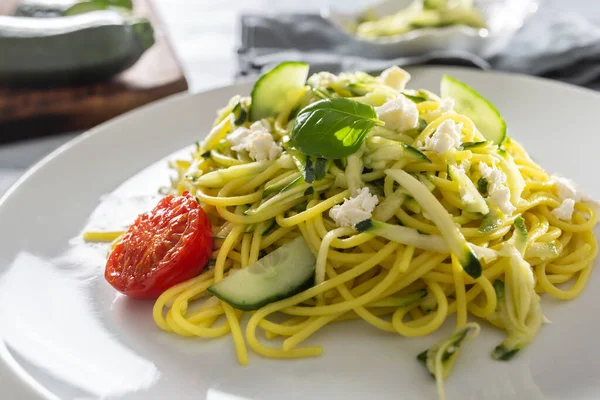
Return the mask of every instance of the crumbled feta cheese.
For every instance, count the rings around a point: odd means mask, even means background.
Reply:
[[[468,204],[472,204],[475,200],[474,196],[472,194],[467,192],[463,190],[461,190],[460,198],[463,203]]]
[[[384,122],[386,128],[398,131],[404,131],[416,128],[418,124],[419,113],[415,104],[411,101],[401,94],[395,99],[388,101],[381,106],[375,108],[379,119]]]
[[[439,125],[434,134],[429,137],[426,137],[424,142],[419,143],[418,146],[423,150],[434,151],[441,155],[450,149],[458,147],[462,144],[461,135],[462,127],[462,123],[456,124],[454,120],[449,119],[444,121]]]
[[[445,98],[441,100],[440,105],[438,110],[442,113],[445,113],[453,110],[455,103],[454,99],[450,98]]]
[[[392,88],[399,91],[403,91],[406,85],[411,78],[411,76],[406,70],[402,69],[397,66],[393,66],[383,71],[380,75],[380,78],[383,84]]]
[[[555,183],[558,196],[562,200],[569,199],[573,199],[576,201],[580,201],[582,197],[582,193],[578,189],[577,185],[572,181],[566,178],[560,177],[552,174],[552,181]]]
[[[511,197],[510,191],[508,187],[504,185],[502,185],[491,191],[487,197],[487,201],[491,204],[496,205],[504,214],[511,215],[516,209],[510,201]]]
[[[343,203],[335,206],[330,209],[329,215],[336,223],[339,227],[347,226],[351,226],[364,220],[371,218],[373,212],[379,201],[376,195],[372,195],[367,187],[363,187],[355,197],[345,199]]]
[[[516,209],[510,201],[511,195],[509,188],[505,184],[507,179],[505,173],[497,169],[489,167],[488,165],[483,162],[479,162],[479,169],[482,176],[488,180],[488,195],[486,199],[489,204],[497,206],[502,212],[510,216]]]
[[[241,144],[250,134],[250,130],[244,127],[239,127],[233,132],[227,136],[227,140],[231,146],[237,146]]]
[[[564,199],[559,207],[552,210],[552,214],[558,219],[563,220],[571,220],[574,210],[575,200],[570,198],[566,198],[568,199]]]
[[[231,149],[235,151],[241,151],[245,150],[249,152],[249,156],[256,161],[271,160],[275,159],[282,153],[282,147],[275,142],[270,132],[270,126],[267,120],[261,120],[252,124],[249,129],[242,127],[238,128],[226,137],[231,146]]]
[[[483,162],[479,162],[479,170],[482,176],[487,179],[489,184],[488,191],[489,191],[491,186],[497,186],[504,185],[507,178],[504,172],[498,169],[493,168],[489,166]]]

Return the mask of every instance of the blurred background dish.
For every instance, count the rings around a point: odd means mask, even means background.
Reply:
[[[484,58],[492,57],[504,49],[518,30],[538,8],[538,0],[385,0],[376,4],[354,12],[349,12],[337,7],[328,7],[322,10],[322,15],[352,39],[368,46],[382,57],[392,57],[421,54],[433,51],[445,50],[464,51],[478,55]]]

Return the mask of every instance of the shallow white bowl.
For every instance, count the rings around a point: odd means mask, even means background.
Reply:
[[[339,29],[347,34],[350,40],[355,41],[358,46],[362,45],[371,54],[375,54],[380,57],[389,58],[419,54],[437,51],[469,52],[484,58],[492,57],[504,49],[517,31],[537,9],[539,0],[475,0],[475,5],[485,21],[487,29],[478,29],[460,25],[437,28],[426,28],[414,30],[405,34],[395,36],[376,38],[365,38],[355,35],[347,30],[348,24],[356,21],[362,12],[347,13],[341,10],[332,8],[325,8],[321,13],[323,17],[329,20]],[[381,16],[389,15],[407,7],[413,1],[409,0],[385,0],[373,7],[375,14]]]

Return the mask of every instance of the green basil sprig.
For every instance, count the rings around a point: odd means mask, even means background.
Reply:
[[[298,114],[291,132],[290,144],[305,155],[329,159],[340,159],[348,156],[358,151],[370,130],[376,125],[384,124],[377,118],[377,114],[372,106],[345,98],[332,98],[318,101],[302,109]]]

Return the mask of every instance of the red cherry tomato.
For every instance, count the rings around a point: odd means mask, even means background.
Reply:
[[[168,196],[162,199],[153,210],[139,216],[110,254],[106,265],[105,278],[117,291],[129,296],[139,298],[156,298],[170,287],[196,276],[203,270],[212,252],[213,239],[209,219],[194,198],[187,192],[180,196]]]

